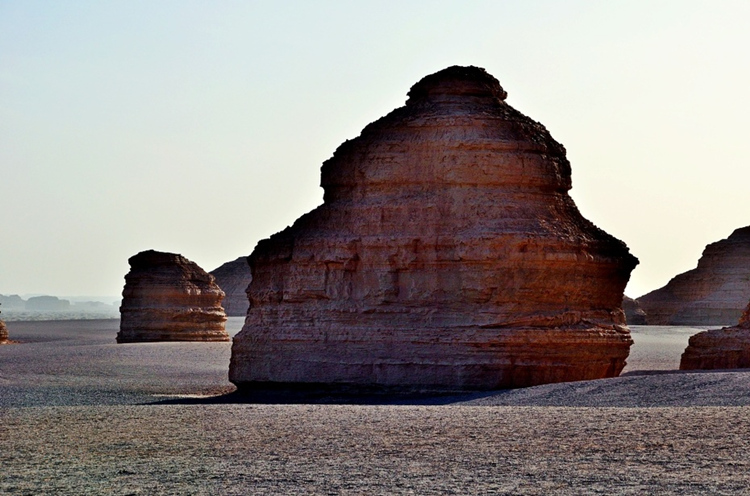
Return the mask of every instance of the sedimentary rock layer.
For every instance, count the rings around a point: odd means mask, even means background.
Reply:
[[[224,264],[210,272],[215,278],[217,283],[226,295],[223,301],[223,306],[228,316],[246,316],[249,305],[249,301],[247,295],[247,289],[252,279],[250,268],[246,255],[233,261]]]
[[[696,268],[676,276],[665,286],[636,299],[647,315],[648,325],[731,325],[738,321],[750,297],[750,226],[735,230],[728,238],[708,245],[705,249]]]
[[[452,67],[426,77],[411,88],[407,104],[366,127],[358,138],[343,143],[321,169],[324,204],[297,220],[294,225],[259,243],[249,258],[253,279],[247,291],[251,303],[244,328],[234,339],[229,379],[240,387],[266,387],[281,383],[366,385],[458,389],[490,389],[615,376],[622,370],[632,342],[621,307],[624,287],[637,261],[622,243],[583,218],[567,193],[572,180],[564,149],[542,126],[509,106],[497,80],[478,67]]]
[[[685,370],[708,369],[727,369],[750,368],[750,304],[748,304],[743,313],[739,322],[736,326],[704,331],[692,336],[686,349],[681,358],[680,369]]]
[[[118,343],[154,341],[228,341],[229,337],[225,329],[226,316],[221,304],[224,294],[215,282],[213,277],[194,263],[180,255],[149,250],[138,254],[129,259],[131,270],[125,277],[121,315],[120,330],[117,336]]]

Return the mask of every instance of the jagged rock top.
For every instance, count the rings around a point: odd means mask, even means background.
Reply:
[[[499,103],[506,99],[507,95],[496,78],[488,73],[482,68],[471,66],[466,67],[458,66],[452,66],[424,78],[412,86],[408,94],[407,106],[414,105],[425,101],[432,102],[456,102],[464,104],[471,98],[486,104]]]

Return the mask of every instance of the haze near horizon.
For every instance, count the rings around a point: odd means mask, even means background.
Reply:
[[[671,277],[694,267],[705,245],[728,236],[733,230],[750,224],[750,199],[743,188],[750,180],[748,130],[750,69],[745,51],[750,44],[750,4],[743,2],[672,1],[378,2],[76,2],[0,1],[0,294],[119,295],[130,257],[147,248],[180,253],[208,270],[251,252],[257,241],[279,231],[321,202],[320,166],[343,141],[356,137],[364,126],[405,103],[408,88],[426,75],[452,65],[477,65],[499,79],[513,107],[545,125],[555,139],[566,147],[573,172],[572,196],[584,216],[627,244],[640,261],[625,292],[636,297],[665,284]]]

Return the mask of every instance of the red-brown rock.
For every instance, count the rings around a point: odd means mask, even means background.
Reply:
[[[750,304],[747,305],[737,326],[704,331],[690,337],[688,346],[681,357],[680,370],[712,369],[727,369],[750,368]]]
[[[7,328],[4,322],[5,321],[0,320],[0,345],[5,344],[8,342],[8,333]]]
[[[228,341],[229,337],[225,329],[226,316],[221,304],[224,294],[215,282],[213,277],[194,263],[180,255],[149,250],[138,254],[129,259],[131,270],[125,277],[125,284],[120,312],[121,316],[120,330],[117,336],[117,343],[160,341]]]
[[[676,276],[665,286],[638,298],[637,301],[646,313],[648,325],[730,325],[738,321],[750,297],[750,226],[734,230],[728,238],[708,245],[705,249],[696,268]]]
[[[226,295],[223,301],[223,306],[228,316],[246,316],[249,305],[247,293],[247,289],[252,279],[250,268],[248,262],[247,257],[243,256],[233,261],[222,264],[221,266],[210,272],[215,278],[217,283]]]
[[[321,169],[325,203],[296,221],[294,225],[260,243],[249,258],[253,279],[248,291],[250,309],[243,329],[234,339],[229,379],[240,387],[253,388],[283,383],[368,385],[457,389],[492,389],[615,376],[622,370],[632,342],[621,307],[624,287],[637,261],[623,244],[582,217],[567,192],[571,187],[570,167],[563,146],[553,140],[545,128],[504,103],[506,95],[496,79],[477,67],[452,67],[427,77],[412,87],[407,104],[366,127],[358,138],[343,143]]]

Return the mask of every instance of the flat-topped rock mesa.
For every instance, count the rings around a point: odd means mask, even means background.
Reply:
[[[740,318],[747,303],[750,299],[750,225],[736,230],[726,239],[710,244],[705,248],[696,268],[676,276],[665,286],[636,299],[647,315],[648,325],[732,325]]]
[[[209,273],[215,277],[217,283],[226,295],[223,301],[223,306],[228,316],[246,316],[249,305],[247,293],[247,289],[252,279],[250,268],[246,255],[224,264]]]
[[[637,301],[627,296],[623,296],[622,307],[626,317],[627,325],[647,325],[647,318],[646,314]]]
[[[229,379],[241,388],[252,389],[284,384],[370,385],[407,388],[492,389],[615,376],[622,370],[632,342],[621,306],[623,290],[637,261],[624,244],[584,219],[567,193],[571,186],[571,170],[563,147],[542,126],[504,103],[506,94],[496,79],[478,67],[452,67],[426,77],[411,88],[407,104],[364,128],[360,136],[341,145],[320,170],[325,202],[281,232],[259,243],[249,258],[253,279],[248,290],[250,307],[244,327],[233,342]]]
[[[178,254],[159,252],[150,249],[128,259],[131,269],[125,277],[125,285],[122,295],[120,330],[117,336],[117,343],[161,341],[228,341],[229,337],[225,329],[226,316],[221,304],[224,294],[211,276],[196,264]]]
[[[689,370],[728,369],[750,368],[750,304],[748,304],[736,326],[710,330],[700,332],[690,337],[688,345],[681,357],[680,370]]]

